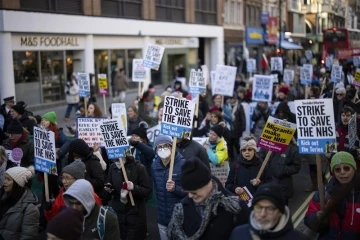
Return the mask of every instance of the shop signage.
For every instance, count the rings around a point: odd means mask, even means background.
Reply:
[[[246,43],[249,44],[259,45],[264,44],[264,30],[261,28],[246,28]]]
[[[269,18],[269,12],[263,11],[261,13],[260,20],[261,24],[266,25],[268,24]]]
[[[166,48],[198,48],[199,46],[199,42],[198,38],[194,38],[196,37],[192,38],[154,38],[153,43],[156,45],[162,46]]]
[[[15,35],[15,33],[12,37],[13,46],[13,50],[24,50],[22,49],[29,50],[33,49],[35,50],[42,49],[46,50],[59,49],[80,49],[84,47],[85,40],[83,36],[71,36],[37,35]]]
[[[278,38],[277,33],[278,35],[278,18],[276,17],[270,17],[268,20],[268,37],[267,42],[270,44],[277,44]]]

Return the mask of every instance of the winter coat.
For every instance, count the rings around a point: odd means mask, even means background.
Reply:
[[[79,97],[79,87],[76,81],[72,79],[71,84],[68,80],[65,86],[64,91],[66,95],[66,100],[67,104],[74,104],[79,103],[80,98]]]
[[[28,136],[16,147],[21,149],[23,153],[23,156],[21,160],[20,166],[23,167],[27,168],[31,166],[34,166],[34,146],[30,136]],[[12,150],[10,139],[6,139],[3,145],[6,150]]]
[[[127,119],[127,136],[131,136],[134,129],[139,128],[139,123],[142,121],[144,121],[138,116],[132,119],[128,118]]]
[[[44,210],[44,215],[48,222],[52,220],[57,214],[67,208],[67,207],[63,199],[63,196],[62,196],[65,191],[64,187],[59,190],[59,193],[55,200],[52,204],[52,208],[49,210]],[[102,204],[101,200],[97,194],[95,192],[94,194],[94,198],[96,202],[99,206],[102,206]]]
[[[182,189],[180,180],[181,168],[185,160],[182,155],[176,152],[174,162],[174,166],[172,179],[175,183],[175,189],[172,193],[166,190],[166,183],[168,180],[170,163],[165,167],[158,156],[156,156],[152,165],[152,174],[154,181],[154,189],[157,197],[158,205],[158,217],[157,215],[158,224],[165,226],[167,226],[170,220],[175,204],[180,202],[182,198],[186,197],[186,194]]]
[[[228,153],[227,144],[224,138],[220,138],[216,145],[209,142],[209,140],[208,138],[204,144],[205,145],[209,145],[209,149],[206,150],[210,161],[215,165],[219,165],[221,164],[228,159]]]
[[[25,128],[28,132],[29,131],[30,136],[31,135],[33,135],[33,130],[34,126],[37,126],[37,123],[33,120],[28,117],[23,115],[20,119],[18,119],[22,125],[24,129]]]
[[[354,180],[347,186],[350,186],[349,192],[345,190],[345,186],[340,184],[335,178],[326,185],[324,186],[325,198],[325,220],[320,223],[317,216],[317,212],[320,211],[320,199],[319,191],[316,192],[311,200],[306,214],[304,220],[305,225],[312,230],[320,234],[319,239],[342,239],[351,240],[360,239],[360,215],[358,209],[360,209],[360,177],[355,174]],[[331,207],[335,201],[340,201],[339,206]],[[339,199],[339,195],[345,195],[345,197]]]
[[[1,237],[5,240],[13,240],[24,239],[29,240],[33,239],[34,240],[38,239],[39,220],[40,214],[38,208],[34,205],[36,205],[38,200],[35,194],[31,190],[26,188],[24,194],[16,204],[8,210],[0,221],[0,239]]]
[[[242,135],[243,131],[245,131],[246,127],[246,119],[244,109],[240,101],[237,101],[233,107],[229,104],[224,105],[224,114],[225,112],[224,118],[230,125],[231,138],[233,139],[240,138]]]
[[[126,91],[128,87],[129,83],[128,82],[127,76],[124,74],[117,73],[117,74],[114,80],[114,88],[118,91]]]
[[[59,133],[57,141],[55,143],[56,148],[60,148],[59,149],[56,153],[59,158],[60,159],[64,158],[69,151],[69,148],[71,141],[64,133],[62,128],[60,128],[59,127],[58,132]]]
[[[284,153],[281,154],[273,152],[270,157],[268,164],[269,170],[269,174],[272,178],[272,181],[276,182],[281,188],[284,195],[284,198],[289,199],[293,196],[294,191],[293,190],[293,182],[292,175],[296,174],[300,171],[301,167],[301,159],[296,145],[290,144],[286,149]],[[267,151],[261,150],[262,155],[264,158]]]
[[[298,231],[294,229],[292,222],[290,213],[288,207],[285,207],[285,213],[281,216],[280,220],[275,229],[266,231],[260,230],[255,229],[252,225],[252,221],[254,213],[252,212],[250,216],[250,223],[245,225],[240,226],[234,229],[231,235],[230,240],[239,240],[237,239],[248,240],[258,239],[260,240],[265,239],[288,240],[288,239],[295,240],[307,240],[308,238]]]
[[[156,117],[150,117],[145,111],[145,104],[143,99],[141,99],[138,104],[138,109],[139,117],[145,121],[149,126],[149,128],[153,127],[159,124],[158,118]],[[160,107],[159,105],[158,110]]]
[[[177,147],[176,149],[185,159],[185,160],[191,157],[195,156],[198,158],[210,169],[210,163],[209,165],[210,160],[207,153],[206,149],[199,143],[191,139],[192,140],[188,140],[184,139],[179,143],[177,143]]]
[[[133,151],[134,149],[133,156],[136,158],[134,159],[140,161],[140,163],[146,167],[147,173],[150,178],[151,176],[151,166],[155,157],[155,153],[151,145],[149,144],[146,145],[146,144],[139,142],[137,142],[134,146]],[[135,151],[135,155],[134,153]]]
[[[271,110],[267,105],[265,109],[261,109],[259,106],[259,104],[257,104],[252,115],[252,119],[251,119],[254,123],[253,128],[252,126],[251,133],[257,138],[259,138],[268,118],[271,114]]]
[[[128,194],[128,201],[126,205],[120,201],[120,195],[123,182],[125,181],[123,175],[122,170],[117,167],[116,164],[112,164],[109,169],[108,178],[114,189],[113,193],[114,199],[112,203],[112,207],[117,214],[120,228],[121,239],[142,240],[146,238],[146,200],[150,195],[152,191],[146,168],[138,161],[125,162],[125,167],[129,181],[133,182],[134,186],[134,190],[131,191],[135,202],[135,207],[130,206],[132,205]]]
[[[246,187],[253,196],[256,191],[258,186],[254,186],[249,182],[254,179],[255,179],[260,169],[263,162],[259,157],[255,155],[251,161],[245,160],[240,154],[238,158],[230,168],[230,172],[229,173],[228,178],[225,184],[226,189],[230,190],[234,194],[237,187]],[[271,176],[270,178],[268,166],[266,166],[264,171],[260,178],[261,184],[271,181]]]
[[[237,226],[248,223],[250,211],[245,202],[233,197],[229,195],[220,182],[221,181],[213,179],[214,188],[211,196],[207,200],[203,212],[203,216],[201,216],[197,207],[193,200],[188,197],[184,198],[180,203],[176,205],[172,219],[169,225],[169,231],[170,239],[183,239],[185,234],[189,239],[208,240],[212,240],[229,239],[232,230]],[[178,219],[182,219],[182,225],[180,226]],[[220,202],[220,204],[213,204],[216,202]]]

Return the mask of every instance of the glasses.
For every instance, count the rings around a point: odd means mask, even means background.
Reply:
[[[334,172],[337,173],[341,173],[342,169],[344,172],[348,172],[352,169],[351,168],[350,166],[345,166],[341,167],[338,167],[334,168]]]
[[[75,178],[68,178],[60,177],[60,180],[66,182],[68,182],[72,180],[75,180]]]
[[[242,152],[247,152],[245,151],[251,152],[254,150],[252,149],[242,149]]]
[[[171,149],[170,148],[170,146],[168,145],[159,145],[157,148],[157,150],[162,151]]]
[[[253,210],[258,213],[262,212],[262,210],[265,210],[265,213],[272,214],[274,213],[277,208],[275,207],[270,206],[266,207],[262,206],[257,204],[258,205],[254,205],[253,208]]]

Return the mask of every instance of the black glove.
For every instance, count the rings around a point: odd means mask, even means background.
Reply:
[[[44,210],[49,211],[52,209],[52,202],[48,201],[44,201],[46,202],[43,202],[43,206]]]

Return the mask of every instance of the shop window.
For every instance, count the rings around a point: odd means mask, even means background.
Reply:
[[[142,1],[140,0],[102,0],[101,3],[101,12],[102,16],[115,17],[133,18],[138,19],[142,18]]]
[[[70,13],[71,14],[81,14],[83,13],[82,8],[82,0],[20,0],[20,9],[23,10],[27,10],[45,12]]]
[[[157,20],[167,20],[177,22],[184,22],[185,20],[185,0],[156,0],[156,16]]]
[[[217,7],[216,0],[196,0],[195,13],[195,21],[196,23],[205,24],[211,24],[215,25],[217,22]]]
[[[230,24],[239,25],[243,23],[243,7],[242,0],[226,0],[224,4],[225,19],[225,23]]]

